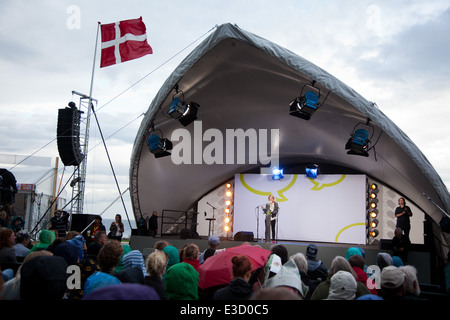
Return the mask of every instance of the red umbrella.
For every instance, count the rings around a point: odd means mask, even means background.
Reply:
[[[272,253],[269,250],[247,244],[242,244],[242,245],[230,248],[227,248],[213,256],[209,257],[198,269],[199,275],[199,287],[203,289],[215,286],[229,284],[232,279],[232,263],[231,261],[234,256],[244,255],[248,257],[252,266],[252,271],[262,266],[264,266],[268,257]]]

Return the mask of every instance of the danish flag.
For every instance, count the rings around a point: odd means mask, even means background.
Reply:
[[[101,59],[100,68],[135,59],[139,58],[145,55],[154,53],[151,47],[147,42],[146,27],[142,20],[142,16],[141,18],[127,20],[101,25],[101,37],[102,41],[101,46]]]

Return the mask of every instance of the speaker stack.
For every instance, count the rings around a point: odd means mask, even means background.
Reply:
[[[61,160],[65,166],[78,166],[83,161],[84,157],[80,148],[80,124],[81,112],[75,107],[74,103],[70,103],[70,107],[58,110],[57,139],[57,144],[58,150]]]

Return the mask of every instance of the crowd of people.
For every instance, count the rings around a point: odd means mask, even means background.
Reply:
[[[231,277],[229,282],[222,285],[208,288],[201,288],[198,284],[203,265],[208,259],[228,249],[220,247],[220,239],[216,236],[208,237],[209,247],[201,253],[196,243],[188,243],[181,248],[177,248],[166,241],[157,241],[151,253],[145,256],[138,250],[134,250],[127,244],[107,236],[105,228],[95,226],[95,235],[84,236],[74,231],[67,232],[63,238],[58,231],[41,230],[38,242],[31,245],[28,234],[6,228],[0,229],[0,262],[2,267],[0,281],[0,297],[4,300],[52,299],[95,300],[125,299],[164,300],[351,300],[390,300],[421,299],[416,269],[410,265],[404,265],[401,258],[382,252],[377,255],[377,269],[366,265],[364,249],[357,247],[348,248],[345,256],[336,256],[328,267],[321,261],[319,249],[314,243],[307,246],[305,253],[299,252],[289,256],[286,247],[281,244],[273,244],[264,264],[255,269],[247,255],[236,255],[231,258]],[[76,266],[80,274],[69,272],[71,266]],[[17,268],[7,267],[16,264]]]

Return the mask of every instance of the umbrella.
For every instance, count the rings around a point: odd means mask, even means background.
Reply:
[[[247,244],[242,244],[242,245],[230,248],[227,248],[213,256],[209,257],[198,269],[199,275],[199,286],[202,290],[210,287],[229,284],[232,279],[232,263],[231,261],[234,256],[244,255],[248,257],[252,266],[251,271],[265,265],[268,257],[271,253],[269,250]]]

